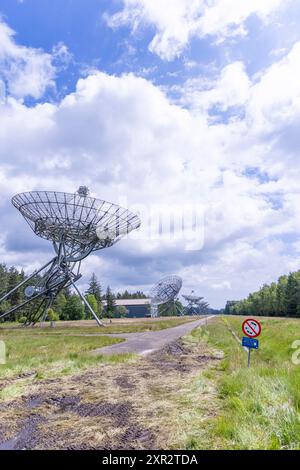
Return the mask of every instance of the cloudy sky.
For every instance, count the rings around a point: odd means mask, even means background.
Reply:
[[[148,289],[159,278],[168,274],[177,274],[183,277],[185,293],[193,289],[203,295],[213,307],[223,307],[226,300],[242,298],[263,284],[300,267],[300,186],[299,182],[300,104],[300,1],[294,0],[0,0],[0,261],[16,265],[29,271],[46,261],[52,251],[49,243],[35,237],[9,201],[16,192],[41,189],[75,191],[79,185],[87,185],[94,196],[124,205],[140,213],[144,227],[135,239],[125,240],[88,258],[84,265],[83,289],[92,271],[96,272],[103,285],[109,284],[115,289]],[[162,213],[166,219],[190,211],[198,213],[192,243],[184,237],[149,236],[149,219],[154,225],[155,214]]]

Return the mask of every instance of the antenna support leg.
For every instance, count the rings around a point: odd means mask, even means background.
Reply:
[[[80,291],[76,285],[72,280],[71,283],[77,292],[80,297],[95,319],[98,325],[98,326],[102,327],[106,325],[98,318],[98,317],[86,299]]]

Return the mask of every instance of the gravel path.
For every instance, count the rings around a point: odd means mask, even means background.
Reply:
[[[215,316],[211,316],[195,321],[189,322],[178,326],[162,330],[137,333],[126,333],[112,334],[111,336],[127,339],[124,342],[101,348],[92,351],[92,354],[109,354],[132,353],[146,355],[162,348],[169,343],[187,334],[195,328],[206,323],[206,322]]]

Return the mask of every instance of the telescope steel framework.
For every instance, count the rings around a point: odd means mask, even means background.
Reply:
[[[11,314],[33,302],[38,301],[33,310],[26,315],[25,325],[32,325],[41,320],[45,320],[49,309],[57,295],[62,289],[73,286],[85,305],[100,326],[104,326],[78,288],[75,283],[81,276],[80,271],[81,261],[94,251],[113,246],[117,242],[124,236],[140,226],[140,221],[139,217],[126,209],[112,203],[90,197],[88,188],[82,186],[75,194],[62,192],[40,191],[26,192],[15,195],[12,199],[12,203],[20,212],[36,235],[52,242],[55,253],[54,257],[47,263],[28,277],[0,299],[0,303],[10,297],[11,294],[21,287],[27,284],[24,292],[26,299],[22,304],[15,306],[1,315],[0,319]],[[28,285],[29,281],[33,281],[33,285]]]
[[[203,313],[206,314],[207,312],[208,306],[209,308],[209,303],[207,302],[201,301],[199,304],[199,313]]]
[[[162,279],[155,285],[154,285],[150,291],[149,296],[151,300],[151,317],[158,317],[158,306],[160,305],[167,304],[171,305],[176,312],[176,298],[182,286],[182,280],[179,276],[175,275],[171,275],[166,277]]]
[[[191,294],[183,294],[182,297],[186,300],[188,304],[185,308],[185,310],[186,314],[191,315],[195,315],[201,312],[199,312],[201,304],[203,304],[202,299],[204,298],[203,297],[196,295],[193,290],[192,290]]]

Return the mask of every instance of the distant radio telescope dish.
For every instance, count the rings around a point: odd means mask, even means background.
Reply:
[[[203,299],[203,297],[196,295],[193,290],[192,290],[191,294],[182,294],[182,296],[186,301],[191,302],[197,304]]]
[[[151,300],[151,316],[155,318],[158,314],[158,306],[164,304],[168,302],[174,302],[182,286],[182,280],[179,276],[175,275],[171,275],[163,278],[155,285],[154,285],[150,291],[149,296]]]
[[[185,309],[186,314],[193,315],[201,313],[204,313],[204,310],[208,307],[208,303],[202,301],[203,297],[197,295],[192,289],[191,294],[182,294],[182,297],[186,300],[188,304]]]
[[[140,218],[128,210],[110,202],[90,197],[88,188],[82,185],[75,194],[71,193],[47,191],[34,191],[17,194],[12,199],[12,203],[20,212],[36,235],[52,242],[56,256],[45,265],[26,279],[0,299],[0,302],[6,299],[22,285],[27,284],[25,291],[26,301],[1,315],[0,318],[8,315],[23,307],[33,300],[41,300],[37,308],[30,311],[27,316],[27,324],[33,324],[46,317],[48,310],[59,292],[66,287],[73,286],[95,318],[98,324],[102,324],[88,303],[75,284],[80,277],[80,262],[92,252],[112,246],[124,236],[140,226]],[[27,285],[30,279],[33,285]]]

